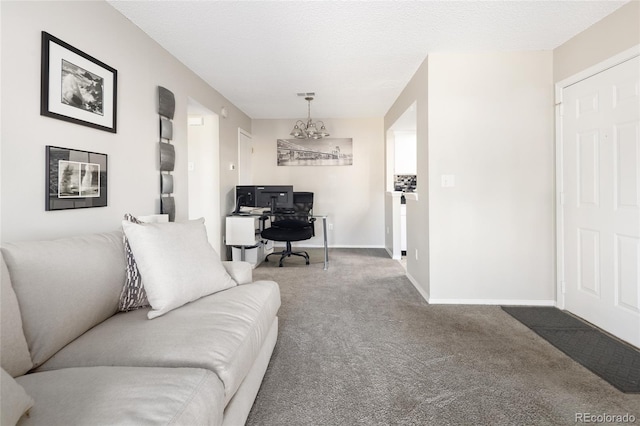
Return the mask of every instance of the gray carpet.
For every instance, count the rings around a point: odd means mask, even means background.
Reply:
[[[384,249],[332,249],[330,270],[322,271],[322,250],[310,250],[312,264],[305,267],[303,259],[286,259],[284,268],[277,268],[277,262],[264,263],[254,271],[254,279],[273,279],[280,284],[282,299],[279,339],[260,391],[247,421],[247,425],[485,425],[575,424],[576,413],[619,415],[630,414],[640,421],[640,395],[624,394],[562,353],[497,306],[428,305],[408,281],[400,264],[388,258]]]

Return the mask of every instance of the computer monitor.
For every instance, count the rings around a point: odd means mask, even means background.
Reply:
[[[266,186],[256,186],[256,207],[269,207],[271,211],[292,209],[294,208],[293,197],[293,186],[289,185],[271,186],[264,185]]]
[[[234,213],[239,213],[241,207],[256,207],[256,186],[236,186],[236,208]]]
[[[269,208],[273,211],[278,210],[294,209],[293,198],[293,186],[289,185],[259,185],[257,186],[236,186],[236,208],[234,213],[239,213],[241,207]]]

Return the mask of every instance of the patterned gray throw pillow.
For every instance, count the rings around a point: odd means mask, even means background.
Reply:
[[[119,307],[119,311],[128,311],[150,306],[147,297],[130,245],[126,237],[123,232],[123,238],[126,261],[126,281],[120,296]],[[139,224],[142,223],[134,216],[128,213],[124,215],[124,220]]]

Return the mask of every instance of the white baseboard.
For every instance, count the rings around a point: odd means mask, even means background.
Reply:
[[[350,248],[376,249],[387,249],[382,245],[329,245],[329,248]],[[321,245],[317,247],[323,247],[325,246]]]
[[[429,294],[422,288],[420,286],[415,278],[413,278],[407,271],[406,276],[419,293],[428,304],[429,302]]]
[[[475,305],[496,305],[519,306],[555,306],[556,304],[555,300],[523,300],[501,299],[432,299],[427,300],[431,304],[452,304]]]
[[[407,272],[406,276],[427,303],[432,304],[449,304],[472,305],[490,305],[521,306],[556,306],[555,300],[523,300],[501,299],[438,299],[430,298],[429,293],[422,288],[418,283],[416,279]]]
[[[385,251],[388,253],[389,257],[393,259],[394,260],[401,260],[401,256],[396,256],[394,257],[393,253],[389,248],[385,247]]]

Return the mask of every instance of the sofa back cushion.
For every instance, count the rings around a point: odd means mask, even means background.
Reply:
[[[0,346],[2,349],[0,352],[0,362],[3,370],[14,377],[24,374],[32,368],[32,362],[23,330],[21,315],[16,296],[11,283],[10,275],[3,257],[0,254],[0,297],[1,301],[0,310]]]
[[[22,315],[23,327],[34,367],[40,365],[63,347],[94,326],[117,312],[119,297],[125,281],[125,264],[121,231],[115,231],[110,233],[94,234],[48,241],[8,243],[3,246],[2,251],[9,270]]]

